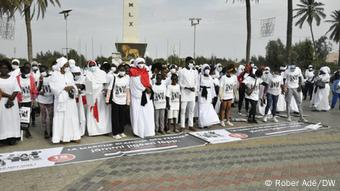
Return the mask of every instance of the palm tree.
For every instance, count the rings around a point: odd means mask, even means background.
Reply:
[[[260,1],[258,0],[237,0],[242,2],[246,1],[245,2],[246,4],[246,15],[247,31],[247,35],[246,52],[246,63],[248,63],[250,62],[250,58],[251,42],[251,1],[255,1],[257,3]],[[236,0],[233,0],[233,4],[236,1]],[[229,0],[225,0],[227,1]]]
[[[42,18],[44,18],[45,14],[47,8],[49,3],[53,5],[53,6],[58,5],[60,8],[60,4],[59,0],[1,0],[0,7],[0,15],[4,15],[4,14],[11,17],[14,17],[14,12],[19,11],[24,15],[26,28],[27,38],[27,46],[28,60],[31,62],[33,59],[33,51],[32,34],[31,21],[34,17],[36,12],[37,12],[37,19]]]
[[[330,36],[330,40],[331,39],[337,43],[339,43],[339,53],[338,62],[338,66],[340,66],[340,10],[335,10],[337,11],[333,11],[331,16],[332,18],[332,20],[327,20],[326,22],[332,23],[331,27],[330,28],[327,33],[331,32]]]
[[[289,65],[291,64],[292,60],[292,42],[293,22],[293,0],[286,0],[288,1],[287,18],[287,31],[286,48],[286,53],[287,57],[286,64]]]
[[[306,20],[309,26],[311,34],[313,44],[314,52],[315,50],[315,42],[312,24],[313,24],[314,19],[316,21],[316,25],[319,26],[321,22],[321,19],[326,17],[326,15],[324,12],[324,7],[323,9],[324,4],[320,2],[316,2],[315,0],[301,0],[301,4],[297,4],[298,8],[297,8],[293,10],[297,12],[294,18],[300,17],[298,21],[296,22],[295,26],[299,26],[301,29]]]

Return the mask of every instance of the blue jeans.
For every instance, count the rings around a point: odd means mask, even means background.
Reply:
[[[276,111],[278,100],[279,95],[278,97],[278,95],[274,95],[267,93],[267,104],[265,110],[265,115],[267,115],[270,108],[272,108],[272,115],[274,116],[276,115]]]
[[[333,96],[332,101],[331,108],[335,108],[338,98],[340,101],[340,94],[335,92],[333,92]],[[339,108],[340,110],[340,106],[339,104]]]

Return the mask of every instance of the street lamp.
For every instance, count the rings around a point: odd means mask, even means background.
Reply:
[[[65,21],[66,25],[66,55],[68,58],[68,30],[67,19],[69,15],[69,14],[72,10],[70,9],[68,10],[64,10],[59,13],[59,14],[63,14],[64,16]]]
[[[195,27],[194,28],[194,50],[193,57],[196,58],[196,27],[200,22],[202,19],[203,18],[189,18],[190,22],[191,22],[191,26]]]

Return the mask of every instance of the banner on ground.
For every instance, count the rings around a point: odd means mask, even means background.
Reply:
[[[61,147],[45,149],[5,153],[0,154],[0,173],[4,172],[15,171],[60,165],[74,163],[112,158],[125,156],[142,154],[159,152],[169,150],[193,147],[202,146],[206,145],[206,142],[189,134],[179,134],[168,136],[131,140],[116,142],[96,143],[98,144],[79,145],[68,147]]]
[[[266,137],[284,135],[295,133],[306,132],[319,129],[321,126],[321,124],[311,124],[299,122],[287,122],[285,123],[269,124],[254,126],[241,127],[235,128],[215,130],[189,133],[190,134],[208,142],[208,143],[213,144],[223,143],[236,141],[253,138]]]

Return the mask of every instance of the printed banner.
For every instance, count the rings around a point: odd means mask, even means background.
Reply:
[[[20,121],[21,123],[25,123],[29,124],[30,122],[31,108],[27,107],[22,107],[19,109]]]
[[[203,146],[207,144],[205,141],[188,134],[178,134],[176,135],[171,135],[167,136],[123,141],[117,142],[110,142],[93,144],[83,145],[79,145],[68,147],[60,147],[54,148],[7,153],[0,154],[0,173],[4,172],[15,171],[60,165],[74,163],[97,160],[101,160],[111,158],[134,155],[159,152],[169,150],[187,148],[192,147]]]
[[[235,137],[230,136],[231,133],[224,129],[218,129],[220,130],[215,130],[196,132],[191,132],[190,134],[194,136],[210,143],[211,144],[227,143],[228,142],[238,141],[242,139],[241,138]]]
[[[295,133],[306,132],[314,130],[316,130],[322,127],[322,125],[320,124],[311,124],[299,122],[285,122],[287,123],[267,124],[255,126],[254,126],[235,128],[228,129],[228,132],[231,132],[230,136],[234,137],[238,137],[242,139],[256,138],[261,137],[265,137],[274,136],[285,135]]]

